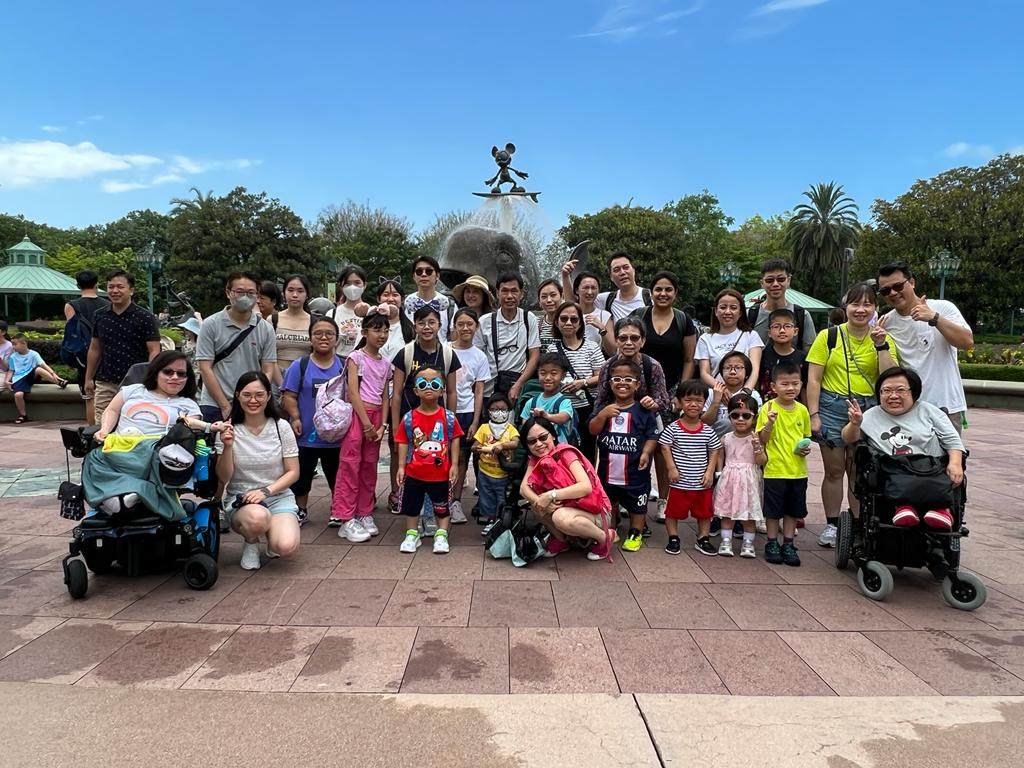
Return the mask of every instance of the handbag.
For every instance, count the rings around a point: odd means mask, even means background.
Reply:
[[[883,479],[882,489],[884,494],[890,501],[910,503],[919,508],[932,509],[948,508],[952,506],[952,485],[945,473],[948,465],[948,456],[936,457],[925,455],[902,455],[898,456],[880,455],[878,459]]]
[[[82,485],[68,481],[62,481],[59,486],[57,497],[60,501],[60,517],[76,521],[80,520],[85,516],[84,489]]]
[[[611,508],[611,503],[591,464],[578,449],[570,445],[564,444],[558,446],[547,455],[537,461],[530,477],[529,486],[534,492],[539,493],[568,487],[575,484],[576,480],[569,468],[574,461],[580,461],[585,470],[592,487],[591,494],[568,502],[573,507],[595,515],[607,513]]]

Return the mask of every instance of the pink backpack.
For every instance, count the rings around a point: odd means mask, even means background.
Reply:
[[[340,374],[332,378],[317,390],[314,413],[312,421],[319,440],[340,443],[347,433],[353,420],[353,409],[348,400],[347,361]]]

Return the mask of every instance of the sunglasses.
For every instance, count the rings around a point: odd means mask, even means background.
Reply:
[[[642,337],[638,334],[621,334],[617,336],[617,341],[624,343],[630,342],[637,343],[641,341]]]
[[[739,419],[744,421],[748,421],[753,419],[753,414],[748,412],[740,412],[731,412],[728,416],[732,419]]]
[[[435,270],[431,267],[419,267],[414,269],[414,274],[417,276],[429,276],[433,275]]]
[[[638,379],[632,376],[613,376],[609,379],[612,384],[630,384],[637,383]]]
[[[187,379],[187,371],[171,369],[167,368],[168,369],[162,369],[160,373],[172,379]]]
[[[528,446],[532,446],[538,443],[545,442],[549,440],[551,436],[548,432],[545,432],[540,435],[535,437],[531,437],[527,438],[526,443]]]
[[[443,390],[445,387],[443,380],[437,378],[429,380],[422,377],[419,377],[415,380],[414,389],[422,391],[428,390],[439,391]]]
[[[908,281],[905,280],[888,286],[878,288],[878,293],[884,296],[886,296],[892,293],[896,293],[901,292],[906,285]]]
[[[569,324],[576,325],[580,323],[580,318],[573,316],[562,316],[558,318],[558,322],[562,324]]]

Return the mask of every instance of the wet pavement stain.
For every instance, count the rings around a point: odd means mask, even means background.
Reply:
[[[245,632],[238,632],[229,643],[208,659],[206,663],[203,678],[207,680],[219,680],[235,675],[241,675],[269,670],[293,660],[297,657],[311,654],[316,646],[317,641],[303,643],[301,634],[294,630],[279,628],[269,628],[265,631]]]
[[[543,682],[551,679],[554,674],[554,661],[544,653],[541,649],[534,645],[522,643],[512,645],[511,654],[511,660],[512,676],[517,680],[525,682]]]
[[[434,680],[444,676],[445,671],[452,680],[469,680],[479,678],[484,668],[484,663],[460,653],[443,640],[425,640],[416,646],[406,668],[405,681],[420,680]]]
[[[140,633],[135,639],[96,668],[91,674],[102,680],[121,685],[135,685],[170,678],[190,672],[199,666],[206,658],[233,630],[219,627],[207,627],[196,625],[187,628],[175,627],[155,627]]]
[[[338,635],[328,635],[323,638],[301,673],[300,677],[314,677],[324,675],[341,670],[353,659],[356,645],[352,638]]]

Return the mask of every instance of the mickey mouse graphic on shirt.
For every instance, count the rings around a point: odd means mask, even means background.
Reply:
[[[898,425],[894,425],[889,431],[883,431],[880,435],[881,439],[888,441],[893,456],[907,455],[912,452],[909,444],[912,439],[911,435]]]
[[[428,440],[418,427],[414,430],[414,459],[423,462],[432,462],[437,467],[443,466],[447,453],[447,445],[444,440],[444,431],[442,423],[438,422],[434,426]]]

